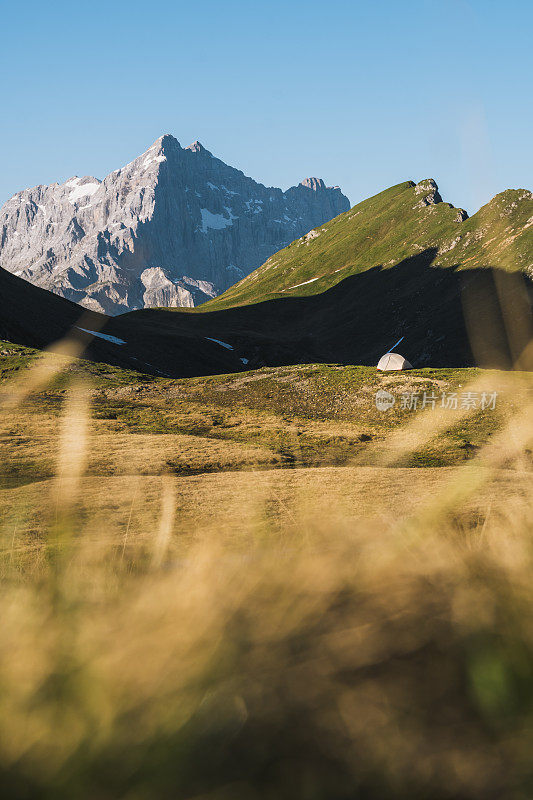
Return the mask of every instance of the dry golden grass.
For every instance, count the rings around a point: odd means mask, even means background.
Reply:
[[[270,449],[249,443],[219,440],[204,436],[181,434],[130,434],[112,423],[102,420],[91,420],[92,435],[87,446],[87,473],[99,475],[159,475],[176,470],[181,471],[199,472],[276,464],[280,459]],[[25,465],[38,465],[38,475],[45,476],[54,473],[58,434],[60,429],[60,420],[57,416],[27,410],[19,413],[6,412],[0,422],[0,461],[5,471],[9,470],[14,474],[23,473]]]
[[[14,385],[3,430],[18,430],[25,460],[45,454],[54,477],[0,490],[0,610],[0,791],[6,798],[84,798],[255,800],[325,800],[403,798],[527,798],[533,794],[533,705],[532,474],[526,453],[533,441],[530,383],[522,378],[512,384],[514,411],[468,465],[456,468],[410,469],[392,466],[413,448],[423,448],[446,422],[423,414],[375,449],[376,465],[218,473],[189,476],[162,475],[170,451],[201,464],[241,465],[271,458],[270,450],[234,442],[235,452],[211,450],[216,441],[174,434],[128,435],[91,417],[87,389],[77,383],[66,392],[62,417],[29,415],[19,404],[27,392]],[[91,474],[98,464],[105,475]]]
[[[355,524],[363,521],[376,526],[395,524],[423,508],[431,507],[430,500],[442,497],[457,476],[466,483],[468,469],[440,468],[325,467],[312,469],[270,470],[209,473],[196,476],[178,477],[148,475],[102,476],[85,476],[80,483],[77,505],[84,524],[84,536],[98,537],[111,535],[111,540],[118,541],[128,529],[127,542],[131,545],[153,535],[162,501],[163,486],[172,483],[176,504],[173,544],[179,549],[185,536],[187,540],[193,531],[245,534],[248,527],[262,525],[271,530],[295,530],[317,518],[325,521],[330,513],[333,523],[340,514],[345,524]],[[55,510],[57,484],[54,478],[0,491],[0,517],[5,529],[16,530],[16,546],[22,554],[30,545],[39,548],[46,541],[49,521]],[[532,476],[530,471],[503,469],[498,471],[456,510],[463,524],[471,526],[491,515],[500,515],[515,502],[522,503],[529,493]]]

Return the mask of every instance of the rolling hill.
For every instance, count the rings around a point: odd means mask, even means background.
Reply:
[[[533,275],[533,194],[527,190],[508,190],[498,195],[469,219],[465,211],[442,201],[435,181],[428,179],[415,184],[411,181],[396,185],[360,203],[345,213],[305,235],[271,257],[259,268],[215,299],[203,305],[202,310],[207,311],[279,297],[317,295],[349,277],[375,267],[389,268],[430,249],[435,251],[432,266],[467,269],[491,267]]]
[[[508,190],[498,195],[469,219],[464,211],[442,201],[436,183],[429,178],[415,185],[411,180],[379,193],[297,240],[267,260],[265,264],[217,298],[201,306],[194,316],[209,317],[209,323],[195,320],[199,328],[218,322],[221,334],[252,338],[258,335],[298,352],[300,360],[335,361],[372,364],[401,336],[405,336],[402,352],[417,366],[457,366],[477,364],[509,368],[512,364],[525,366],[519,359],[533,336],[531,312],[533,265],[533,195],[527,190]]]

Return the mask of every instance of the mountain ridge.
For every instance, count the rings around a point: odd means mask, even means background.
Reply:
[[[442,200],[436,183],[432,178],[417,182],[405,181],[376,194],[306,234],[269,258],[263,265],[197,311],[204,312],[277,297],[318,294],[337,284],[350,275],[378,266],[388,268],[429,248],[436,249],[435,263],[447,267],[458,264],[461,269],[486,266],[499,267],[533,276],[533,194],[527,189],[506,190],[497,195],[470,217],[464,210]]]
[[[410,180],[381,192],[298,239],[266,261],[260,268],[218,298],[198,308],[147,308],[107,319],[98,314],[93,323],[76,321],[77,307],[0,270],[1,323],[26,324],[22,336],[28,339],[46,323],[54,326],[61,315],[63,335],[68,335],[73,326],[113,337],[110,343],[88,338],[89,357],[95,357],[94,347],[111,363],[119,361],[152,374],[187,375],[242,371],[267,366],[309,363],[373,364],[402,335],[402,353],[416,368],[474,366],[533,369],[531,346],[533,339],[533,195],[527,190],[506,190],[468,219],[466,213],[443,201],[432,178],[415,184]],[[86,183],[69,187],[69,191],[82,191]]]
[[[285,191],[262,185],[212,155],[198,140],[185,149],[172,135],[166,133],[135,159],[100,180],[91,176],[71,177],[62,184],[39,185],[14,194],[0,210],[0,266],[40,286],[94,310],[113,314],[153,305],[193,306],[223,291],[293,239],[350,206],[340,189],[328,187],[320,179],[309,178]]]
[[[373,364],[402,335],[402,353],[415,367],[470,366],[533,369],[533,194],[528,190],[505,190],[470,217],[462,210],[442,200],[435,180],[407,181],[380,192],[295,241],[271,257],[262,266],[220,296],[185,315],[170,310],[135,312],[132,317],[148,315],[169,326],[174,316],[176,329],[203,331],[217,329],[218,337],[240,349],[253,366],[303,362]]]

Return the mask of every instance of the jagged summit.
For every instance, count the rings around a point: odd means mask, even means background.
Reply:
[[[191,144],[186,149],[196,153],[203,153],[212,157],[212,153],[205,148],[197,139]]]
[[[143,155],[147,155],[156,151],[160,154],[167,154],[171,152],[177,152],[182,150],[181,144],[175,137],[170,134],[164,134],[153,143]]]
[[[90,183],[96,183],[100,184],[102,182],[97,178],[90,176],[86,175],[81,177],[77,176],[73,176],[68,179],[61,185],[63,186],[75,188],[86,185]]]
[[[193,306],[212,298],[251,272],[274,253],[307,232],[349,208],[349,202],[339,189],[327,189],[319,179],[306,179],[307,192],[300,186],[286,190],[265,187],[212,155],[198,140],[185,149],[172,134],[164,134],[134,160],[111,173],[102,181],[90,176],[72,177],[62,185],[38,186],[15,194],[0,210],[0,266],[16,275],[96,311],[114,314],[150,306]]]
[[[309,177],[301,181],[300,185],[304,186],[311,189],[316,192],[323,190],[327,188],[324,181],[320,178],[313,177]]]
[[[171,134],[167,133],[158,138],[154,144],[159,144],[163,147],[168,146],[173,146],[173,147],[177,146],[181,148],[179,141]]]
[[[425,206],[440,204],[444,202],[440,194],[436,181],[430,177],[419,181],[416,185],[413,181],[409,182],[415,190],[415,194],[421,196],[419,201],[414,208],[422,208]],[[455,221],[460,222],[468,219],[468,214],[463,208],[455,208],[451,203],[445,203],[448,207],[456,212]]]

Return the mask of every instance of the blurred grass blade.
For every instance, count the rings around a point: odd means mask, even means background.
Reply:
[[[162,481],[161,515],[158,530],[154,541],[154,545],[152,561],[152,565],[155,569],[161,566],[166,556],[171,538],[172,534],[176,504],[175,479],[169,476],[165,476]]]

